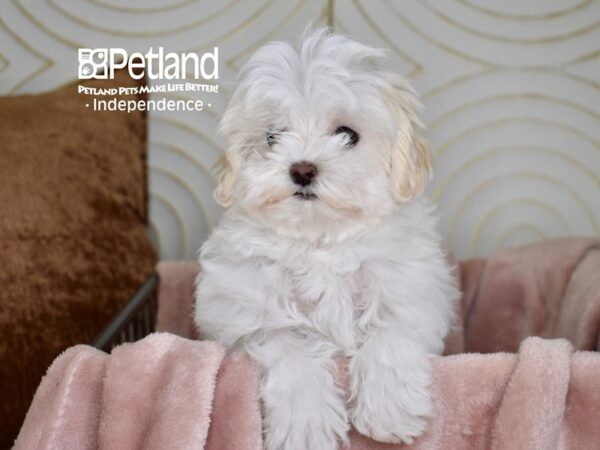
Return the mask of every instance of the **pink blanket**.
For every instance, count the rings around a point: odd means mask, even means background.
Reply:
[[[433,391],[436,415],[425,434],[409,448],[422,449],[592,449],[600,447],[600,353],[583,351],[597,348],[600,325],[600,245],[595,240],[562,240],[500,252],[487,260],[472,260],[461,263],[459,272],[463,293],[461,322],[448,340],[447,353],[457,353],[464,349],[485,352],[501,350],[519,353],[463,354],[441,357],[434,362]],[[15,449],[110,449],[161,448],[262,449],[262,435],[257,388],[258,370],[245,355],[225,355],[218,343],[197,341],[159,332],[139,342],[118,347],[109,355],[85,346],[72,347],[56,359],[40,385],[17,440]],[[160,263],[159,328],[190,337],[191,332],[191,286],[198,267],[193,263]],[[353,450],[403,448],[376,443],[353,432],[350,445]],[[531,337],[519,344],[527,335],[568,338],[552,340]]]
[[[244,356],[229,356],[224,361],[224,350],[218,343],[194,341],[166,333],[155,333],[136,343],[119,346],[109,355],[88,346],[76,346],[67,350],[55,360],[39,387],[16,442],[15,449],[124,449],[260,449],[262,444],[260,415],[255,390],[257,374],[251,362]]]
[[[261,424],[257,394],[258,371],[244,355],[231,355],[225,358],[223,350],[218,343],[194,341],[164,333],[156,333],[136,343],[123,345],[108,355],[86,346],[73,347],[61,355],[52,365],[37,392],[14,449],[174,449],[249,450],[262,448]],[[428,430],[412,447],[416,449],[592,449],[600,447],[600,354],[592,352],[573,352],[567,340],[548,340],[529,338],[522,343],[519,354],[497,353],[488,355],[464,354],[437,358],[434,364],[435,417]],[[353,432],[351,450],[400,448],[373,442]]]

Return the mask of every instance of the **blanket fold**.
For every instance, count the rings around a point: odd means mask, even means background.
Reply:
[[[16,442],[15,449],[52,449],[65,448],[64,443],[69,443],[69,448],[97,448],[97,434],[102,391],[102,383],[107,355],[91,347],[79,345],[68,349],[53,362],[38,388]]]
[[[55,360],[38,389],[15,445],[14,449],[137,449],[172,449],[201,448],[207,438],[217,376],[225,351],[218,343],[193,341],[165,333],[155,333],[138,342],[119,346],[109,355],[87,346],[71,347]]]
[[[576,349],[593,350],[598,349],[600,330],[600,241],[593,239],[572,238],[555,240],[519,247],[499,250],[486,259],[475,259],[461,262],[459,268],[462,293],[462,329],[465,350],[479,352],[516,351],[522,340],[529,336],[539,336],[547,338],[562,337],[569,339]]]
[[[552,450],[558,448],[557,443],[562,442],[563,421],[571,372],[572,347],[567,340],[545,340],[538,338],[531,338],[523,342],[513,369],[503,393],[493,425],[493,449],[500,449],[507,443],[497,438],[509,436],[513,442],[523,448]]]

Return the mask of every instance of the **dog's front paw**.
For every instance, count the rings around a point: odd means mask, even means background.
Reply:
[[[411,443],[424,432],[432,413],[432,404],[427,385],[422,383],[412,385],[408,384],[399,377],[383,376],[380,383],[373,382],[365,386],[361,386],[355,395],[354,404],[351,413],[351,421],[358,432],[380,442],[393,443]]]
[[[349,426],[344,406],[340,399],[339,405],[323,404],[316,408],[302,403],[282,405],[267,409],[265,420],[265,442],[267,450],[337,450],[341,443],[347,443],[347,433]]]

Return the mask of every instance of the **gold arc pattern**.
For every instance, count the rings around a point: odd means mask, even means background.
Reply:
[[[180,175],[166,168],[162,167],[157,167],[149,164],[150,172],[159,173],[166,177],[170,179],[179,186],[192,198],[198,207],[198,211],[201,217],[205,229],[209,230],[211,227],[210,221],[207,217],[206,212],[202,204],[202,202],[198,197],[195,192],[183,179]],[[187,240],[187,234],[186,237]]]
[[[530,16],[517,14],[510,14],[500,13],[489,8],[486,8],[476,4],[468,0],[456,0],[459,2],[469,7],[494,17],[505,19],[514,20],[532,21],[535,20],[547,20],[571,14],[588,6],[592,3],[593,0],[585,0],[577,4],[572,7],[551,13],[534,16]]]
[[[401,14],[392,6],[390,11],[406,26],[415,34],[419,36],[430,44],[448,54],[479,64],[484,67],[501,68],[549,68],[553,66],[545,65],[534,65],[530,66],[510,65],[503,64],[472,55],[464,51],[453,47],[445,43],[441,42],[425,32],[405,16]],[[596,58],[600,52],[591,52],[591,53],[574,58],[563,62],[563,64],[573,64],[589,60],[591,58]],[[390,0],[387,0],[386,3],[391,4]],[[361,0],[353,0],[357,2]]]
[[[95,24],[94,22],[82,19],[61,6],[54,0],[46,0],[49,6],[72,21],[79,24],[84,27],[103,33],[127,37],[148,37],[165,36],[189,30],[200,26],[225,14],[242,0],[229,0],[225,7],[199,19],[173,29],[143,33],[137,32],[133,33],[115,29],[104,28]]]
[[[3,19],[0,13],[0,28],[4,29],[19,45],[38,58],[42,61],[42,65],[36,70],[27,76],[23,78],[9,90],[7,93],[11,94],[18,91],[21,86],[53,66],[53,61],[49,59],[43,54],[31,46],[17,33],[11,29]]]
[[[201,51],[216,45],[220,47],[227,77],[219,81],[222,96],[230,92],[230,79],[244,60],[265,41],[277,38],[296,40],[292,33],[313,17],[372,44],[382,43],[391,50],[390,55],[406,63],[428,109],[444,108],[444,112],[427,125],[436,138],[431,143],[437,157],[436,172],[438,177],[433,197],[441,202],[441,213],[447,216],[451,226],[443,232],[450,240],[456,235],[452,227],[477,194],[487,190],[491,199],[504,181],[520,177],[533,177],[564,191],[590,220],[597,233],[600,207],[600,168],[593,166],[590,153],[574,153],[571,148],[549,148],[541,141],[510,145],[458,149],[457,144],[477,145],[465,139],[478,132],[485,139],[486,133],[510,133],[512,124],[528,124],[555,129],[563,135],[561,142],[583,143],[599,150],[600,108],[568,96],[569,89],[579,89],[571,82],[600,93],[600,80],[590,75],[600,62],[600,43],[580,55],[563,54],[561,64],[540,61],[531,66],[504,64],[490,51],[483,58],[470,53],[470,47],[493,42],[515,46],[546,45],[595,39],[600,22],[591,18],[584,24],[573,23],[573,18],[578,17],[594,4],[591,0],[545,5],[529,16],[523,7],[513,13],[503,4],[502,10],[476,0],[452,0],[442,6],[432,0],[424,0],[418,5],[422,14],[410,15],[411,2],[346,0],[267,0],[253,4],[251,13],[237,19],[234,26],[223,27],[216,36],[204,31],[219,20],[232,18],[242,0],[223,1],[209,16],[192,17],[184,13],[195,7],[193,0],[158,0],[151,2],[118,2],[114,0],[85,0],[101,14],[121,14],[142,24],[152,15],[168,14],[179,19],[166,29],[135,33],[120,29],[113,30],[102,21],[91,22],[57,0],[42,0],[39,10],[22,0],[13,0],[0,10],[0,26],[22,51],[32,54],[32,64],[14,69],[19,53],[7,53],[0,46],[0,94],[27,92],[49,72],[53,81],[64,64],[59,55],[48,53],[48,49],[86,47],[84,28],[109,37],[119,36],[143,45],[143,40],[193,31],[199,40],[181,43],[180,51]],[[160,152],[165,167],[151,167],[149,173],[168,177],[174,189],[187,191],[206,231],[217,221],[213,208],[205,208],[212,201],[212,193],[199,191],[167,165],[182,157],[194,165],[203,178],[213,183],[209,162],[219,156],[221,146],[215,135],[215,124],[225,102],[215,101],[213,107],[199,113],[196,119],[184,120],[174,115],[150,114],[150,124],[161,124],[160,135],[151,135],[150,152]],[[469,173],[478,162],[504,151],[522,151],[544,158],[558,158],[574,170],[560,179],[550,176],[537,165],[498,176],[491,173],[483,184],[458,188],[451,182],[457,177],[471,178]],[[182,208],[177,192],[159,191],[150,185],[152,201],[165,204],[179,230],[161,229],[161,223],[151,216],[149,225],[160,249],[166,248],[178,232],[181,248],[169,250],[169,254],[190,255],[189,246],[198,231],[189,228],[189,212]],[[528,116],[517,111],[509,117],[474,124],[466,122],[471,117],[477,118],[477,111],[493,102],[518,99],[562,106],[561,114],[584,114],[584,124],[566,120],[558,113],[535,116],[535,110],[544,107],[528,103]],[[466,248],[452,248],[458,255],[476,252],[484,229],[491,219],[516,202],[530,202],[555,217],[561,217],[559,208],[542,192],[533,192],[531,196],[497,204],[491,203],[465,242]],[[541,38],[506,36],[475,26],[451,11],[452,4],[503,21],[501,30],[510,29],[511,22],[542,23],[549,29]],[[480,79],[489,75],[498,76],[516,72],[528,73],[528,77],[516,91],[508,84],[501,91],[478,92],[467,100],[456,97],[461,89],[481,89]],[[518,222],[494,236],[496,247],[524,233],[541,238],[550,234],[532,223]],[[435,57],[419,52],[410,42],[399,42],[395,37],[395,27],[382,28],[376,19],[385,15],[409,36],[436,50]],[[561,76],[565,83],[559,96],[551,90],[528,89],[526,83],[547,72],[558,76],[552,81],[561,85]],[[593,191],[578,193],[571,186],[576,173],[593,181]],[[459,47],[443,37],[453,29],[460,30],[471,45]],[[457,167],[449,163],[450,151],[469,151],[473,155]],[[465,64],[469,66],[445,78],[435,75],[448,64]],[[47,36],[49,41],[34,45],[28,32],[32,27]],[[450,198],[460,206],[454,211],[445,210],[445,201]],[[60,84],[67,84],[74,71],[69,68]],[[348,11],[359,17],[349,25],[346,21]],[[458,125],[454,130],[446,126],[452,118]],[[567,23],[566,32],[551,27]],[[446,103],[448,95],[454,96],[451,109]],[[188,98],[179,94],[166,94],[172,98]],[[60,17],[61,29],[53,22]],[[43,8],[54,14],[42,15]],[[441,26],[431,31],[431,23]]]
[[[109,10],[125,12],[129,13],[142,14],[151,14],[161,12],[172,11],[176,10],[193,3],[198,0],[182,0],[174,4],[167,5],[160,7],[152,7],[144,6],[144,8],[139,8],[129,7],[125,6],[106,3],[101,0],[88,0],[88,2],[98,5]]]
[[[595,111],[576,102],[545,94],[528,92],[528,93],[501,94],[488,96],[464,103],[440,116],[428,124],[428,129],[433,129],[456,114],[471,108],[485,105],[495,101],[514,100],[542,100],[556,103],[577,110],[594,118],[600,121],[600,112]]]
[[[590,209],[581,196],[565,183],[547,175],[542,173],[537,173],[533,171],[520,170],[507,174],[492,176],[482,183],[475,187],[469,194],[464,197],[450,220],[446,236],[450,238],[455,235],[456,224],[459,217],[463,216],[465,211],[469,204],[472,204],[473,197],[482,192],[494,184],[500,182],[518,177],[539,179],[557,185],[570,195],[586,214],[591,222],[596,233],[600,236],[600,229],[594,213]],[[480,225],[476,224],[476,228]]]
[[[544,202],[532,197],[519,197],[503,202],[494,206],[491,210],[484,214],[481,219],[477,224],[469,242],[469,256],[476,256],[478,245],[480,241],[481,235],[486,226],[495,215],[499,214],[502,210],[517,204],[527,204],[534,205],[549,212],[556,220],[560,222],[567,231],[571,231],[571,227],[558,210],[558,209]]]
[[[305,6],[306,0],[297,3],[293,10],[286,16],[281,21],[278,25],[267,34],[247,48],[242,52],[230,57],[226,62],[227,67],[237,72],[242,61],[248,57],[264,44],[274,39],[275,35],[281,32],[284,28],[299,11]]]
[[[170,212],[174,219],[177,223],[180,231],[181,240],[182,244],[179,250],[179,254],[184,255],[187,253],[187,233],[184,219],[179,212],[170,201],[166,197],[159,193],[150,190],[151,200],[159,202],[165,206]],[[156,223],[156,219],[153,219],[153,223]],[[160,230],[156,226],[155,231]],[[162,239],[163,243],[165,241],[164,236]]]
[[[600,23],[599,19],[583,27],[576,30],[543,38],[526,38],[510,37],[498,35],[473,28],[460,23],[442,11],[437,9],[427,0],[420,0],[422,5],[433,14],[448,24],[455,27],[463,32],[472,34],[479,37],[505,43],[512,43],[528,45],[531,44],[547,44],[565,40],[580,36],[590,32],[596,30]]]
[[[476,127],[468,128],[453,136],[437,148],[440,150],[434,151],[434,157],[438,158],[444,154],[452,146],[461,140],[470,135],[486,129],[490,129],[500,125],[520,123],[525,123],[542,125],[546,125],[550,127],[555,127],[579,137],[589,142],[595,147],[600,149],[600,142],[582,132],[572,126],[550,120],[530,117],[526,116],[522,117],[516,116],[509,118],[497,119],[489,121]]]
[[[543,240],[548,239],[547,234],[543,230],[538,227],[528,223],[523,222],[521,223],[515,224],[508,228],[501,234],[496,242],[496,248],[506,247],[506,242],[508,239],[508,237],[517,231],[522,230],[527,230],[538,236],[538,240]]]
[[[571,164],[591,178],[597,185],[600,190],[600,174],[595,172],[588,167],[577,160],[567,153],[554,149],[546,147],[541,147],[529,145],[505,145],[507,146],[495,147],[482,152],[471,158],[452,171],[448,176],[439,183],[432,196],[435,201],[439,201],[442,194],[448,190],[448,185],[453,179],[457,178],[474,165],[479,162],[485,159],[496,155],[502,152],[511,151],[517,149],[527,151],[531,151],[553,155],[555,157],[562,159]]]

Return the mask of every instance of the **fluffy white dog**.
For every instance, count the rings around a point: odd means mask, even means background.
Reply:
[[[429,392],[431,356],[440,353],[451,322],[457,292],[435,228],[432,206],[421,195],[430,176],[430,156],[420,136],[419,105],[412,89],[401,78],[380,72],[374,64],[384,53],[323,29],[306,35],[298,49],[284,42],[271,42],[257,51],[241,71],[240,82],[220,125],[228,143],[214,196],[228,209],[222,221],[201,249],[202,272],[198,280],[195,319],[202,334],[221,341],[230,349],[248,351],[264,369],[261,384],[266,442],[268,449],[332,450],[346,443],[350,423],[361,433],[383,442],[410,442],[424,430],[433,408]],[[345,398],[336,382],[336,356],[349,357],[350,398]]]

